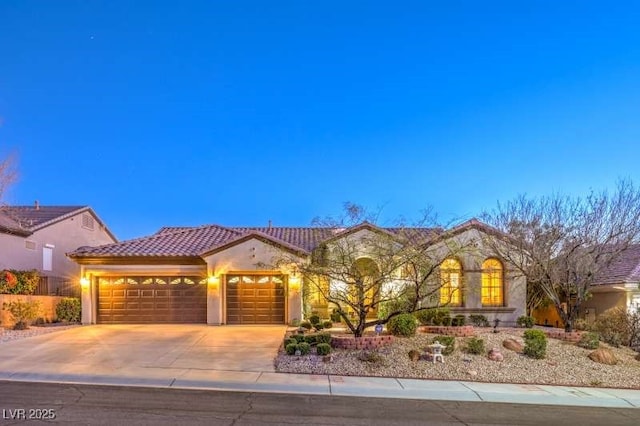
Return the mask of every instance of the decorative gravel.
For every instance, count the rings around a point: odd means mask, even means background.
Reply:
[[[0,329],[0,344],[12,341],[14,341],[30,337],[35,336],[52,333],[53,332],[65,330],[80,326],[79,325],[72,325],[58,326],[40,327],[32,326],[26,330],[22,330]]]
[[[541,360],[532,359],[502,347],[502,341],[512,337],[523,343],[523,329],[503,329],[497,334],[488,329],[476,330],[476,336],[484,340],[487,351],[492,348],[499,348],[504,357],[504,362],[490,361],[486,355],[469,355],[460,350],[467,338],[456,338],[456,348],[453,354],[444,357],[445,363],[434,363],[425,360],[411,361],[408,356],[409,350],[415,349],[424,354],[424,348],[432,342],[434,334],[420,334],[411,338],[399,338],[391,345],[372,351],[333,349],[331,362],[325,362],[318,355],[289,356],[281,349],[275,360],[275,367],[277,372],[341,375],[457,380],[501,383],[542,384],[640,389],[640,361],[634,360],[637,353],[627,348],[613,348],[603,343],[599,346],[612,349],[619,361],[617,365],[610,366],[593,362],[586,356],[593,351],[555,339],[547,339],[547,357]],[[376,362],[361,361],[358,357],[363,352],[375,352],[380,356]]]

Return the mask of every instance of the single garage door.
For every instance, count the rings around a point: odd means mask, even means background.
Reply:
[[[226,283],[227,309],[227,324],[281,324],[285,322],[285,300],[284,279],[282,275],[227,275]]]
[[[201,277],[99,277],[98,282],[98,323],[109,324],[144,323],[206,323],[207,315],[207,288],[206,281]]]

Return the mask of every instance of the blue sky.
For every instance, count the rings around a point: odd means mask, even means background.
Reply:
[[[269,218],[278,226],[307,226],[313,217],[340,214],[342,203],[349,200],[375,209],[383,205],[382,221],[390,223],[395,216],[417,217],[420,210],[432,205],[443,221],[468,218],[522,193],[537,195],[559,192],[575,194],[613,186],[619,177],[629,177],[639,184],[640,134],[640,9],[638,3],[571,1],[334,2],[190,1],[55,1],[3,0],[0,11],[0,154],[17,153],[20,178],[5,200],[12,204],[90,204],[120,239],[148,234],[165,225],[266,225]]]

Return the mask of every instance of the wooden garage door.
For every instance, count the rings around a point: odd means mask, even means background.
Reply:
[[[281,324],[285,322],[285,299],[284,280],[282,275],[227,275],[226,283],[227,307],[227,324]]]
[[[206,323],[207,314],[206,281],[199,277],[99,277],[98,282],[98,323],[109,324],[140,323]]]

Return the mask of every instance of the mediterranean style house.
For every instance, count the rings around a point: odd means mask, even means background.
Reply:
[[[106,323],[203,323],[214,325],[231,324],[286,324],[303,318],[304,312],[316,311],[326,318],[331,308],[321,295],[306,285],[290,264],[276,267],[274,259],[286,257],[297,262],[315,262],[318,247],[348,238],[357,238],[376,233],[395,234],[399,228],[381,228],[366,222],[350,228],[310,227],[263,227],[231,228],[215,225],[192,227],[166,227],[146,237],[91,247],[80,247],[67,255],[80,265],[79,281],[82,285],[82,320],[83,324]],[[440,297],[448,302],[453,314],[482,314],[491,319],[512,322],[525,313],[526,281],[512,272],[512,267],[483,248],[482,235],[495,230],[476,220],[472,220],[448,230],[416,228],[412,231],[425,237],[424,244],[441,245],[451,242],[461,242],[473,248],[446,259],[440,266],[443,283]],[[378,262],[364,250],[361,257],[368,262]]]
[[[36,270],[41,274],[40,292],[44,294],[68,294],[79,293],[78,278],[81,269],[79,265],[67,258],[66,253],[83,246],[94,246],[118,242],[114,236],[91,208],[87,206],[40,206],[37,202],[31,206],[0,206],[0,269]]]

